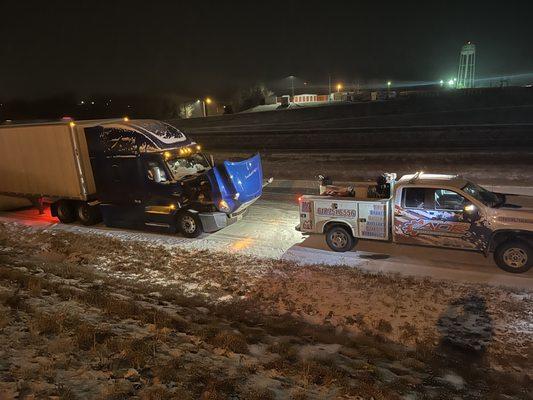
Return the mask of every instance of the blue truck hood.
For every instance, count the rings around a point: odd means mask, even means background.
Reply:
[[[232,213],[240,210],[239,209],[261,196],[263,176],[260,155],[256,154],[251,158],[237,162],[225,161],[221,164],[216,166],[209,171],[208,175],[212,188],[212,195],[216,206],[223,200],[227,203]]]

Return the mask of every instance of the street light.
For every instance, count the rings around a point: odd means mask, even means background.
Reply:
[[[337,92],[341,92],[340,91],[343,87],[341,83],[339,83],[338,85],[337,83],[336,89],[337,87]]]
[[[205,117],[209,116],[208,115],[208,109],[207,105],[211,104],[212,102],[211,98],[208,97],[207,96],[203,102],[204,116]]]
[[[390,88],[392,84],[392,82],[391,81],[387,81],[387,87]]]
[[[293,75],[289,76],[289,77],[291,84],[291,91],[292,101],[294,101],[294,92],[295,94],[294,85],[294,81],[295,77],[296,76]]]

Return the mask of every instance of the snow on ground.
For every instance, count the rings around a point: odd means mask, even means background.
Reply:
[[[533,289],[533,270],[525,274],[517,275],[507,273],[497,268],[492,259],[476,253],[462,251],[408,246],[398,246],[393,244],[368,241],[360,241],[355,252],[337,253],[328,250],[322,235],[307,237],[294,229],[299,222],[297,208],[295,200],[288,200],[286,195],[265,194],[262,199],[251,207],[248,214],[240,221],[220,231],[193,239],[185,238],[177,234],[172,234],[109,228],[102,225],[87,227],[74,224],[68,225],[60,224],[46,212],[40,217],[35,209],[0,213],[0,221],[14,221],[31,226],[38,226],[53,230],[84,234],[88,233],[128,240],[140,241],[173,249],[220,251],[231,254],[237,254],[269,259],[280,259],[294,262],[301,265],[322,264],[334,266],[345,265],[375,272],[389,272],[466,282],[477,282],[490,284]]]
[[[43,312],[53,316],[76,308],[67,303],[73,297],[82,302],[76,318],[90,319],[98,330],[105,325],[105,332],[128,337],[127,346],[138,345],[128,340],[144,337],[151,344],[154,340],[147,321],[131,321],[146,314],[137,308],[157,305],[184,318],[207,325],[193,338],[190,326],[187,330],[189,346],[184,346],[176,334],[158,332],[156,338],[164,336],[158,350],[165,357],[150,356],[156,363],[167,362],[169,354],[199,354],[192,358],[179,358],[188,371],[203,368],[201,359],[223,366],[240,357],[225,353],[209,344],[251,353],[255,367],[245,374],[252,386],[258,381],[280,392],[301,384],[291,378],[295,372],[285,368],[318,351],[328,357],[325,365],[342,365],[342,371],[350,371],[346,385],[359,384],[362,371],[373,371],[370,386],[389,384],[385,398],[398,399],[392,393],[443,393],[445,387],[461,398],[480,398],[479,385],[487,374],[512,373],[522,382],[530,381],[533,343],[533,291],[408,277],[384,273],[368,273],[352,267],[309,265],[280,260],[288,255],[275,234],[267,234],[254,225],[241,228],[247,236],[255,231],[258,239],[272,241],[272,247],[255,248],[278,256],[257,258],[246,254],[253,246],[234,247],[242,240],[236,225],[215,242],[223,252],[204,250],[214,234],[196,241],[168,235],[41,223],[36,226],[16,223],[12,221],[0,223],[0,291],[7,293],[5,302],[12,305],[16,298],[12,280],[21,279],[22,295],[32,307],[19,308],[18,312],[28,314],[2,321],[8,327],[5,335],[0,326],[0,340],[9,350],[1,354],[8,361],[0,364],[0,373],[28,377],[35,366],[20,368],[21,362],[44,352],[39,346],[51,347],[43,333],[51,329],[61,335],[62,331],[40,316]],[[223,327],[216,326],[216,333],[231,326],[232,335],[241,335],[243,319],[255,320],[252,331],[270,329],[273,317],[284,323],[243,345],[234,338],[213,343],[214,315],[204,313],[230,306]],[[137,358],[131,358],[133,373],[123,367],[92,379],[94,371],[86,371],[78,385],[88,385],[91,379],[102,385],[146,373]],[[261,202],[249,216],[261,219],[261,226],[293,223],[290,205],[280,207],[274,219],[270,210],[266,216]],[[332,392],[336,374],[331,381],[303,379],[312,399],[340,398]],[[75,353],[79,356],[103,359],[120,357],[121,352],[115,353],[116,343],[97,343],[81,341],[85,347],[99,349],[96,353]],[[83,368],[108,369],[111,361],[83,361]],[[362,265],[371,265],[380,253],[364,252],[359,257]],[[397,364],[402,360],[414,357],[425,361],[412,361],[423,374]],[[272,349],[287,356],[287,363],[271,364]],[[61,365],[66,380],[74,379],[67,362]],[[195,298],[202,298],[202,307],[186,311]],[[288,339],[297,346],[290,351],[279,342]],[[83,303],[105,308],[100,315],[93,306],[84,311]],[[124,302],[110,310],[110,297]],[[400,384],[398,373],[410,380],[406,388]],[[22,324],[32,318],[36,319],[37,329]],[[284,240],[302,240],[293,231]],[[310,254],[323,254],[328,262],[325,250],[311,249]],[[74,332],[69,336],[80,343],[81,332]],[[352,341],[365,349],[345,348]],[[44,290],[36,287],[35,279],[41,279]],[[132,312],[128,314],[126,304],[136,304]],[[19,345],[32,340],[36,347]],[[363,399],[380,398],[373,392]],[[123,317],[109,319],[111,311]],[[144,383],[140,387],[152,381],[143,374]],[[240,369],[237,375],[242,381],[243,373]],[[507,386],[521,388],[522,383]],[[478,369],[480,374],[468,376]],[[491,378],[491,385],[499,379]],[[44,376],[49,381],[57,378]]]

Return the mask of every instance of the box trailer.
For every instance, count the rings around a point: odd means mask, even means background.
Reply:
[[[64,223],[73,222],[77,219],[86,225],[94,224],[103,218],[106,225],[140,228],[149,226],[181,231],[185,236],[194,237],[205,231],[216,231],[242,218],[250,205],[260,197],[264,185],[259,153],[244,160],[226,161],[216,165],[201,151],[201,147],[174,126],[155,120],[131,120],[125,119],[116,120],[65,121],[49,123],[0,125],[0,194],[30,199],[35,204],[50,203],[52,215]]]
[[[96,189],[83,128],[83,125],[77,125],[71,121],[53,123],[0,125],[0,193],[11,196],[22,197],[34,200],[45,198],[51,201],[62,199],[80,200],[85,201],[96,195]]]

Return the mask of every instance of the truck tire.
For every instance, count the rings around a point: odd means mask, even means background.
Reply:
[[[533,265],[533,249],[526,243],[519,240],[510,240],[500,245],[495,251],[494,256],[496,263],[502,270],[512,273],[522,273],[528,271]]]
[[[61,222],[66,224],[74,222],[76,219],[76,215],[75,211],[74,206],[71,201],[65,200],[61,200],[56,203],[56,213],[58,218]]]
[[[356,240],[346,227],[337,225],[330,228],[326,233],[326,241],[330,249],[336,252],[344,252],[352,250],[356,243]]]
[[[77,216],[79,221],[84,225],[88,226],[96,224],[101,221],[101,217],[100,210],[98,205],[92,206],[84,202],[80,202],[77,207]]]
[[[202,228],[200,219],[197,214],[189,211],[184,211],[179,213],[177,217],[177,225],[178,229],[185,237],[194,238],[198,237],[202,232]]]

